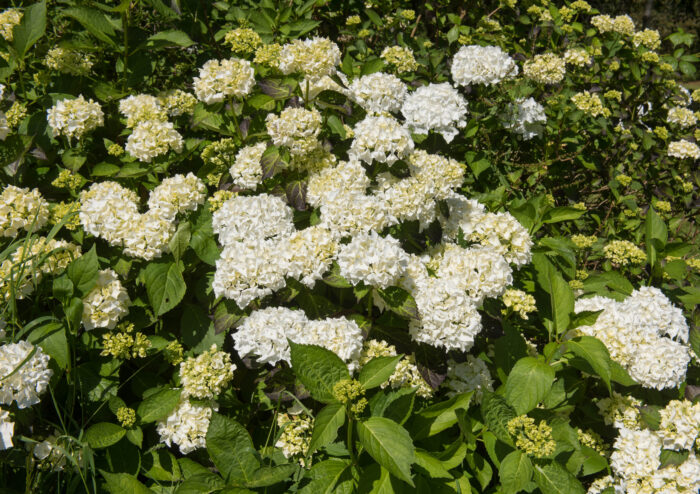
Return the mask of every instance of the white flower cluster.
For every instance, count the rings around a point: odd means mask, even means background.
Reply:
[[[229,59],[207,61],[199,71],[199,76],[194,78],[194,90],[197,98],[205,103],[210,104],[221,102],[230,97],[242,98],[251,92],[255,83],[254,70],[248,61],[234,57]]]
[[[408,255],[402,248],[399,241],[390,236],[383,237],[372,231],[368,233],[359,233],[354,236],[350,243],[341,246],[336,259],[340,269],[340,274],[352,284],[356,285],[361,282],[377,288],[386,288],[393,285],[404,275],[408,262]]]
[[[673,107],[668,110],[667,118],[667,122],[677,125],[682,128],[686,128],[691,127],[697,124],[697,118],[693,111],[687,108],[677,107]]]
[[[547,119],[545,113],[544,108],[531,97],[526,99],[522,98],[517,100],[514,104],[510,104],[506,113],[507,118],[504,123],[504,127],[518,134],[525,140],[529,140],[542,134]]]
[[[520,70],[512,58],[498,47],[494,46],[486,46],[470,45],[461,47],[452,60],[451,72],[453,81],[459,86],[467,86],[472,84],[495,85],[503,80],[517,76]]]
[[[21,409],[37,404],[40,400],[39,396],[45,392],[53,372],[48,366],[50,358],[43,352],[41,348],[26,341],[20,341],[16,343],[10,343],[0,346],[0,404],[10,405],[15,400],[17,407]]]
[[[386,116],[368,116],[356,124],[353,130],[355,137],[352,142],[349,153],[350,159],[358,159],[370,164],[375,161],[391,164],[400,159],[407,157],[414,149],[414,144],[409,133],[396,119]]]
[[[404,356],[398,363],[393,373],[385,382],[381,384],[381,388],[383,389],[389,386],[394,389],[406,387],[416,389],[416,395],[424,398],[428,398],[432,396],[433,390],[423,378],[412,356]],[[382,340],[376,340],[372,339],[364,342],[359,364],[363,366],[373,359],[379,357],[394,356],[398,355],[395,347]]]
[[[180,376],[183,389],[182,395],[185,399],[190,396],[200,399],[213,398],[220,393],[230,382],[233,378],[233,374],[236,369],[235,365],[231,363],[231,358],[229,354],[223,351],[217,351],[217,345],[212,345],[211,349],[195,357],[189,357],[180,364]]]
[[[307,110],[303,108],[286,108],[278,115],[272,113],[267,115],[266,120],[266,127],[274,145],[287,147],[292,155],[301,156],[305,155],[317,148],[319,144],[317,137],[321,130],[322,117],[317,109]]]
[[[48,222],[49,214],[48,202],[43,197],[38,189],[19,188],[13,185],[7,185],[0,195],[0,236],[5,237],[16,237],[21,229],[30,232],[34,232],[39,230]]]
[[[695,160],[700,160],[700,147],[696,143],[682,139],[680,141],[676,141],[669,143],[668,150],[668,156],[683,159],[689,158]]]
[[[472,355],[467,355],[467,361],[458,363],[451,359],[448,362],[448,369],[445,381],[443,382],[442,386],[448,389],[447,396],[451,397],[463,393],[473,391],[472,400],[473,404],[479,404],[483,397],[484,390],[493,391],[493,380],[487,367],[485,362],[481,359]]]
[[[12,422],[10,416],[9,411],[0,408],[0,451],[13,447],[12,438],[14,434],[14,422]]]
[[[206,436],[213,410],[218,410],[218,407],[211,407],[203,405],[191,403],[188,399],[184,398],[180,402],[177,408],[172,412],[163,420],[157,423],[157,432],[159,433],[161,442],[169,446],[173,444],[178,444],[181,454],[187,454],[198,448],[202,448],[206,446]]]
[[[312,79],[318,79],[331,74],[335,71],[335,67],[340,64],[341,52],[337,45],[328,39],[320,37],[302,40],[297,39],[283,46],[279,55],[278,67],[284,74],[301,73]]]
[[[249,189],[254,189],[258,184],[262,182],[263,172],[261,164],[261,159],[263,154],[267,148],[267,144],[263,142],[257,144],[241,148],[236,155],[235,160],[229,171],[234,184],[242,188]]]
[[[447,82],[439,84],[430,84],[426,86],[422,86],[405,98],[401,111],[405,119],[405,125],[412,133],[426,134],[431,130],[440,133],[449,144],[460,131],[456,130],[466,127],[467,102],[464,97]]]
[[[277,414],[277,424],[283,430],[274,446],[280,448],[285,458],[290,458],[294,456],[302,456],[306,455],[311,440],[311,436],[313,428],[313,419],[309,417],[297,415]],[[304,466],[304,459],[302,458],[298,461]]]
[[[191,173],[187,175],[176,175],[166,179],[151,192],[148,203],[150,209],[145,213],[141,214],[138,209],[138,198],[134,192],[114,182],[95,183],[88,190],[81,192],[79,219],[86,232],[104,239],[112,245],[124,247],[124,252],[128,255],[148,260],[158,257],[168,250],[168,243],[175,232],[177,215],[197,208],[206,199],[206,188],[201,180]]]
[[[309,320],[303,311],[289,309],[282,307],[270,307],[265,309],[254,311],[244,321],[232,336],[236,350],[240,356],[255,356],[258,362],[273,364],[282,361],[290,363],[290,352],[287,339],[299,344],[311,344],[321,346],[335,353],[353,368],[358,362],[362,348],[362,332],[355,322],[343,317],[318,320]]]
[[[4,141],[9,133],[10,131],[6,115],[1,109],[0,112],[0,141]],[[4,93],[5,86],[2,84],[0,84],[0,101],[2,100]]]
[[[694,453],[694,449],[700,430],[700,403],[692,403],[686,400],[673,400],[658,412],[661,418],[658,430],[650,430],[642,427],[639,411],[634,408],[636,413],[625,412],[628,418],[623,423],[619,421],[614,424],[619,430],[619,434],[613,446],[614,450],[610,457],[610,464],[613,474],[596,480],[588,490],[588,494],[597,494],[607,487],[612,487],[618,492],[661,493],[697,493],[700,489],[700,461]],[[679,464],[672,464],[662,467],[660,457],[662,450],[690,450],[688,457]],[[638,400],[632,399],[633,405],[621,403],[622,396],[618,395],[616,399],[625,411],[642,404]]]
[[[156,157],[165,154],[171,149],[178,153],[182,151],[183,145],[183,138],[174,128],[173,123],[169,122],[154,120],[146,120],[138,123],[131,134],[129,135],[125,149],[130,155],[141,161],[149,163]]]
[[[349,88],[352,99],[366,111],[373,114],[394,113],[400,110],[403,102],[407,94],[407,87],[399,78],[392,74],[379,72],[363,76],[353,81]]]
[[[146,94],[139,94],[137,95],[131,95],[126,98],[119,101],[119,110],[121,114],[127,118],[127,127],[131,128],[136,127],[139,123],[147,121],[167,121],[167,111],[162,107],[158,98],[154,96]]]
[[[66,99],[60,100],[47,111],[47,120],[52,132],[53,138],[62,135],[66,136],[69,140],[73,138],[79,139],[85,134],[104,124],[104,114],[99,104],[95,102],[91,99],[87,100],[81,95],[74,99]]]
[[[687,345],[689,329],[680,309],[674,306],[659,289],[652,287],[642,287],[631,294],[628,298],[621,302],[598,296],[587,299],[578,299],[575,308],[575,312],[603,310],[594,325],[577,328],[583,334],[593,336],[604,342],[610,353],[611,358],[621,364],[629,373],[631,377],[645,387],[657,389],[676,388],[684,381],[688,364],[690,360],[690,351]]]
[[[83,308],[82,323],[86,330],[91,330],[95,328],[101,328],[114,329],[119,320],[129,312],[128,308],[130,301],[126,288],[122,284],[114,271],[110,269],[100,270],[95,287],[86,295],[83,301]]]

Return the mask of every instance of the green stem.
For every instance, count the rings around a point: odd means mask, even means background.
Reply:
[[[128,44],[129,42],[128,37],[129,15],[129,5],[122,14],[123,42],[123,77],[122,90],[126,91],[127,87],[128,71],[128,56],[129,48]]]
[[[349,410],[347,411],[348,415],[347,436],[346,443],[347,441],[347,448],[353,465],[357,465],[357,461],[354,450],[353,429],[353,419],[351,414]]]

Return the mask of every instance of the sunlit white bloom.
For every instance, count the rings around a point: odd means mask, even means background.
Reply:
[[[249,241],[255,239],[263,240],[291,234],[294,230],[293,219],[293,211],[281,198],[267,194],[262,194],[253,196],[235,196],[228,200],[214,213],[212,222],[214,233],[218,235],[219,241],[222,245],[227,246],[237,242]]]
[[[125,149],[130,155],[144,162],[151,162],[154,158],[167,153],[170,149],[178,153],[182,151],[183,145],[183,138],[174,128],[173,123],[153,120],[139,122],[128,137]]]
[[[350,243],[341,246],[337,258],[341,275],[351,283],[355,285],[361,282],[379,288],[385,288],[395,284],[404,274],[408,261],[408,257],[398,241],[390,236],[382,237],[373,231],[369,233],[359,233],[354,236]]]
[[[114,329],[118,321],[129,312],[128,306],[130,301],[126,288],[122,284],[114,271],[110,269],[106,269],[100,271],[94,288],[87,294],[83,300],[83,310],[82,323],[86,330],[90,330],[96,328]]]
[[[352,99],[369,113],[395,113],[400,109],[407,93],[406,85],[399,78],[392,74],[379,72],[363,76],[353,81],[349,88]]]
[[[178,407],[163,420],[157,423],[157,432],[159,433],[161,442],[169,446],[178,445],[182,454],[187,454],[198,448],[202,448],[206,446],[206,436],[213,410],[212,407],[192,403],[187,399],[182,399]],[[218,411],[218,406],[213,408]]]
[[[451,70],[453,80],[457,85],[464,86],[475,84],[494,85],[505,79],[514,77],[518,75],[519,69],[512,58],[498,47],[494,46],[486,46],[471,45],[462,46],[453,58]]]
[[[0,346],[0,404],[10,405],[14,400],[18,408],[23,409],[40,402],[39,396],[45,392],[53,372],[48,366],[50,357],[43,352],[41,348],[21,339],[18,343],[10,343]]]
[[[236,58],[220,60],[208,60],[199,71],[199,76],[194,78],[194,90],[198,99],[208,104],[221,102],[230,97],[242,98],[251,92],[255,83],[254,70],[248,61]]]
[[[53,137],[63,135],[70,139],[75,138],[79,139],[85,134],[104,124],[104,115],[99,104],[95,102],[91,99],[87,100],[81,95],[74,99],[66,99],[60,100],[52,107],[47,112],[47,120],[52,132]]]
[[[508,118],[504,123],[504,127],[520,135],[525,141],[542,134],[546,120],[545,109],[532,98],[523,99],[521,98],[509,106],[507,113]]]
[[[357,123],[354,129],[355,137],[352,142],[349,152],[349,157],[361,160],[369,164],[374,161],[392,163],[409,155],[414,150],[414,144],[408,131],[404,128],[393,117],[379,116],[368,116],[363,120]]]
[[[419,134],[426,134],[431,130],[441,134],[446,142],[450,143],[459,132],[458,129],[466,127],[467,101],[448,83],[423,85],[407,96],[402,106],[401,111],[405,119],[405,125],[413,132]]]

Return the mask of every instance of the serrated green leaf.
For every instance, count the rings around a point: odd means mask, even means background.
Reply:
[[[144,272],[144,280],[149,301],[155,313],[159,316],[167,312],[177,306],[182,299],[186,291],[186,285],[182,275],[182,272],[178,264],[171,262],[151,262],[147,266]]]
[[[408,431],[391,420],[381,417],[371,417],[357,424],[357,430],[359,438],[366,451],[375,461],[388,470],[391,474],[413,486],[411,471],[411,466],[415,461],[415,449]]]
[[[579,481],[558,462],[552,460],[550,461],[540,461],[534,465],[534,479],[543,494],[584,494],[585,490]]]
[[[85,438],[88,443],[93,449],[106,448],[118,442],[126,434],[126,430],[115,424],[107,422],[100,422],[87,429],[85,433]]]
[[[515,450],[508,454],[501,463],[499,469],[499,477],[505,493],[517,493],[523,491],[532,478],[533,472],[532,464],[528,456],[524,454],[519,450]]]
[[[609,391],[611,391],[612,365],[609,353],[604,343],[596,338],[589,336],[582,336],[568,341],[565,343],[567,350],[586,361],[596,373],[605,383]]]
[[[297,344],[289,341],[292,367],[297,377],[308,390],[315,399],[324,403],[332,403],[336,402],[333,392],[334,385],[339,381],[345,379],[350,379],[350,375],[344,362],[334,352],[319,346]]]
[[[345,422],[346,414],[344,406],[338,403],[332,403],[320,410],[316,415],[314,422],[314,426],[310,443],[309,442],[308,453],[310,454],[319,449],[334,441],[337,436],[338,430]]]
[[[136,411],[141,423],[150,423],[164,418],[172,412],[178,404],[180,400],[181,390],[168,388],[159,391],[149,396],[141,402]]]
[[[371,389],[379,386],[387,381],[394,372],[403,355],[394,356],[376,357],[365,364],[360,371],[358,378],[359,381],[365,389]]]
[[[256,452],[249,434],[239,423],[232,419],[213,412],[206,437],[207,450],[212,460],[226,481],[235,485],[244,486],[253,481],[255,472],[259,469],[260,463],[256,456]]]
[[[543,361],[532,357],[523,357],[515,365],[508,376],[505,388],[505,397],[507,401],[519,415],[524,414],[536,407],[539,402],[542,401],[550,390],[555,378],[555,373],[552,367]]]
[[[484,391],[481,406],[481,412],[487,427],[498,439],[508,444],[512,444],[512,439],[507,429],[507,423],[517,416],[515,409],[509,405],[507,401],[502,397],[494,393]]]
[[[93,247],[86,253],[74,260],[67,268],[67,274],[74,286],[83,296],[88,294],[96,284],[99,274],[99,268],[96,247],[94,244]]]

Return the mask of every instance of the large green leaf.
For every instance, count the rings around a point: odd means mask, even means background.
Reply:
[[[531,480],[533,473],[532,463],[527,455],[518,450],[515,450],[508,454],[501,463],[499,469],[499,476],[503,489],[506,494],[511,493],[517,493],[522,491]]]
[[[74,286],[83,296],[88,294],[96,284],[99,274],[99,267],[95,244],[89,251],[71,262],[67,269],[67,274]]]
[[[402,317],[410,319],[416,319],[419,317],[417,305],[415,300],[409,292],[399,287],[390,286],[384,289],[379,289],[378,292],[381,297],[388,306],[391,311]]]
[[[331,403],[336,401],[333,395],[333,387],[339,380],[351,379],[346,365],[335,353],[320,346],[297,344],[289,341],[292,367],[298,378],[316,400],[326,403]]]
[[[141,423],[147,423],[156,421],[164,418],[172,412],[178,404],[180,400],[181,390],[168,388],[159,391],[148,396],[137,408],[137,414],[140,419]]]
[[[85,433],[85,438],[90,446],[94,449],[96,449],[108,447],[118,442],[126,434],[126,430],[115,424],[107,422],[100,422],[87,429]]]
[[[545,319],[545,323],[550,331],[555,330],[557,334],[561,334],[568,329],[570,321],[570,315],[574,309],[574,295],[572,289],[548,259],[542,254],[535,254],[533,257],[533,263],[537,272],[537,281],[541,288],[549,295],[546,306],[541,308],[542,317]]]
[[[177,230],[169,242],[169,248],[175,259],[177,262],[181,259],[189,244],[191,236],[190,222],[181,222],[179,225]]]
[[[537,462],[534,466],[534,479],[543,494],[584,494],[585,490],[579,481],[559,463],[553,460]]]
[[[28,341],[38,346],[55,361],[60,368],[65,369],[70,361],[70,355],[66,332],[64,325],[59,322],[50,322],[32,330],[27,337]]]
[[[46,1],[42,0],[26,8],[23,13],[22,22],[14,28],[13,46],[19,58],[23,59],[28,50],[33,46],[35,42],[43,36],[46,29]]]
[[[414,416],[411,429],[415,438],[423,438],[432,436],[452,426],[457,423],[457,418],[456,411],[460,409],[466,410],[468,408],[473,392],[465,392],[457,395],[445,401],[436,404],[421,410],[418,414]]]
[[[612,368],[612,362],[608,351],[604,343],[596,338],[589,336],[582,336],[568,341],[565,343],[567,350],[586,361],[590,366],[604,381],[609,391],[611,390]]]
[[[108,44],[114,48],[118,47],[112,36],[115,36],[115,26],[118,22],[107,17],[104,13],[99,10],[86,7],[73,7],[62,10],[63,15],[73,18],[81,24],[87,31],[98,39]]]
[[[583,215],[586,211],[571,207],[557,207],[548,211],[543,215],[542,220],[545,223],[554,223],[563,221],[572,220],[576,219]]]
[[[337,436],[338,429],[344,424],[346,416],[345,407],[338,403],[333,403],[328,405],[316,414],[314,422],[314,427],[308,449],[309,454],[314,452],[317,449],[325,446],[334,441]]]
[[[512,439],[507,429],[507,423],[517,416],[515,409],[509,405],[507,401],[499,395],[484,390],[481,406],[481,413],[487,427],[498,439],[508,444],[512,444]]]
[[[372,389],[386,382],[394,372],[398,363],[403,355],[394,356],[378,357],[371,360],[364,365],[361,370],[358,379],[365,389]]]
[[[357,424],[357,430],[360,441],[369,455],[378,463],[393,475],[413,486],[411,471],[411,466],[415,461],[415,449],[408,431],[391,420],[381,417],[371,417],[366,420]]]
[[[300,466],[296,463],[269,466],[263,466],[254,472],[251,480],[246,483],[246,486],[252,488],[257,488],[271,486],[284,481],[290,477]]]
[[[244,427],[234,420],[213,412],[206,436],[206,446],[210,457],[226,481],[237,486],[246,486],[255,479],[255,473],[260,466],[252,440]]]
[[[518,414],[524,414],[536,407],[539,402],[545,397],[550,390],[555,378],[555,373],[552,367],[543,361],[533,357],[523,357],[515,365],[508,376],[505,388],[505,398]]]
[[[651,205],[646,215],[645,226],[645,239],[647,259],[652,268],[656,265],[658,253],[665,247],[668,237],[668,233],[667,228],[663,220]]]
[[[177,306],[182,299],[186,291],[186,285],[180,268],[176,263],[168,262],[151,262],[146,268],[144,272],[144,280],[148,297],[152,307],[157,315],[162,315]]]
[[[350,474],[350,461],[336,458],[332,458],[315,464],[310,470],[309,475],[312,481],[298,492],[301,494],[341,494],[354,492],[353,485],[353,480]]]
[[[127,493],[132,494],[154,494],[154,491],[150,490],[133,475],[125,473],[112,473],[101,470],[99,471],[105,479],[107,490],[112,494],[123,494]]]
[[[147,39],[146,44],[148,47],[157,48],[165,46],[173,46],[188,47],[194,44],[194,42],[185,32],[177,30],[169,30],[165,31],[162,31],[152,35]]]

